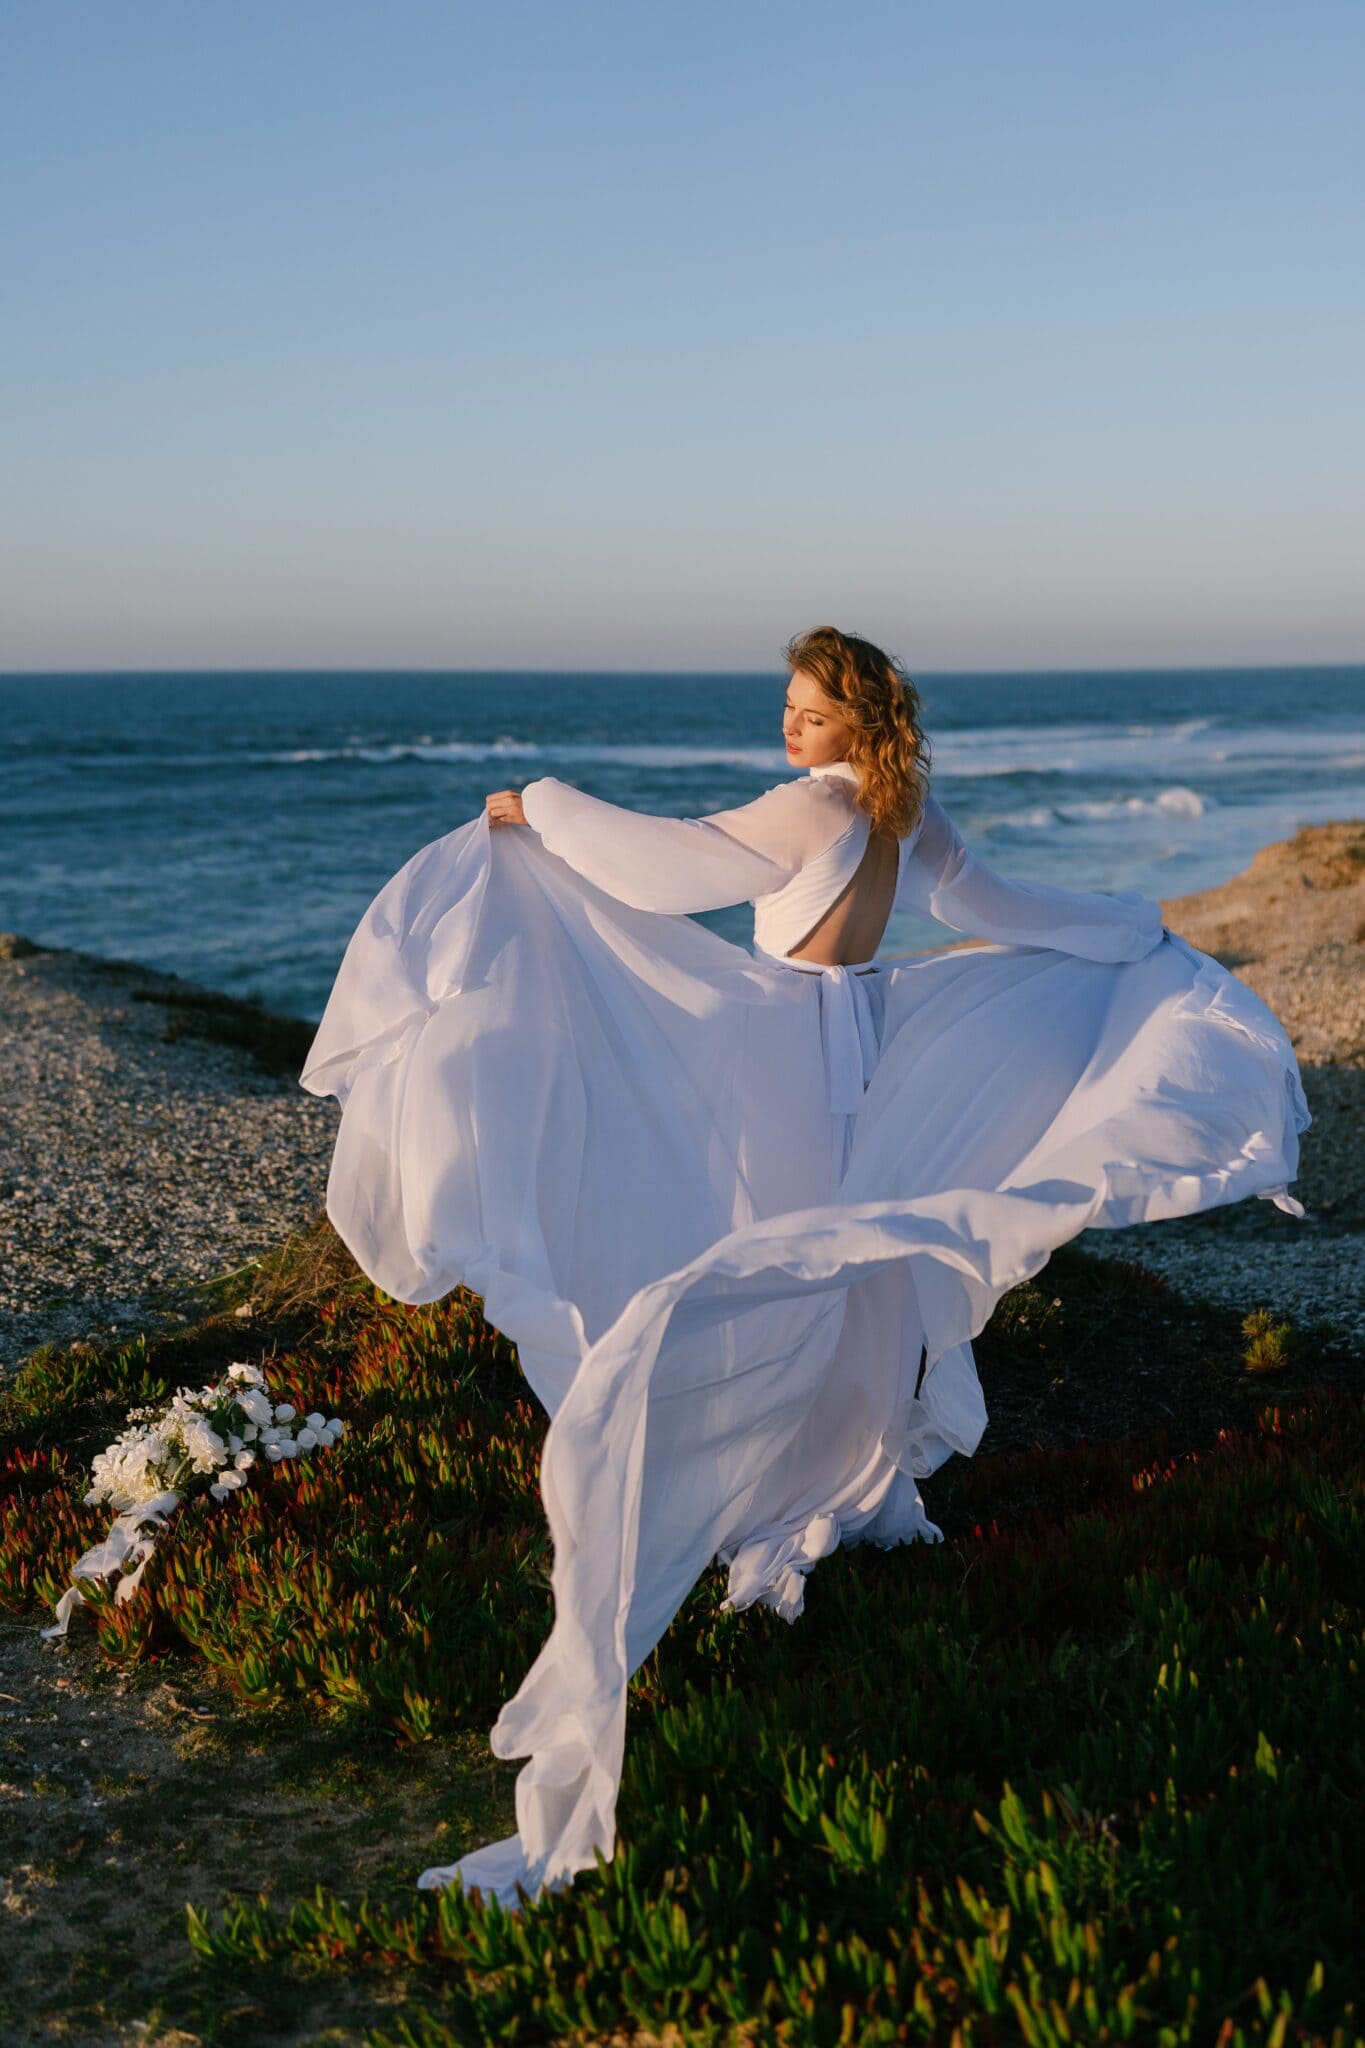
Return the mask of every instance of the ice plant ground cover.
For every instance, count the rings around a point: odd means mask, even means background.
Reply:
[[[1357,1362],[1296,1331],[1168,1301],[1136,1269],[1067,1252],[1004,1302],[979,1348],[988,1401],[1010,1449],[949,1468],[933,1493],[944,1545],[837,1554],[818,1567],[801,1622],[721,1612],[724,1573],[708,1576],[636,1680],[616,1860],[516,1917],[412,1886],[418,1870],[508,1828],[513,1768],[488,1763],[483,1735],[544,1636],[550,1602],[536,1463],[544,1424],[505,1347],[466,1297],[414,1311],[355,1286],[326,1301],[303,1335],[261,1334],[270,1381],[301,1414],[344,1412],[351,1427],[325,1459],[283,1460],[229,1504],[187,1499],[129,1601],[91,1586],[92,1626],[38,1647],[43,1659],[201,1688],[218,1710],[193,1818],[143,1844],[142,1951],[157,1917],[178,1922],[183,1960],[99,1988],[105,2030],[151,2016],[221,2042],[343,2040],[406,2048],[675,2031],[679,2041],[1056,2043],[1078,2040],[1354,2044],[1365,1836],[1361,1682],[1365,1571],[1365,1419]],[[0,1596],[31,1626],[100,1519],[86,1498],[90,1457],[131,1405],[164,1404],[184,1369],[183,1348],[138,1341],[115,1353],[40,1356],[0,1399]],[[1152,1415],[1172,1414],[1178,1432],[1102,1443],[1094,1423],[1152,1375]],[[243,1757],[251,1754],[254,1806],[289,1809],[317,1830],[302,1859],[291,1826],[241,1826]],[[61,1997],[46,1965],[26,2006],[0,1991],[0,2032]],[[372,1834],[323,1849],[322,1823],[355,1810],[362,1787]],[[291,1746],[309,1759],[291,1789],[271,1770]],[[63,2008],[92,2029],[90,1989]]]

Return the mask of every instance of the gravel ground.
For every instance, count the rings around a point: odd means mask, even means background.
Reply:
[[[251,1006],[229,1003],[176,977],[0,934],[0,1235],[6,1254],[0,1285],[0,1368],[12,1367],[42,1342],[66,1343],[174,1326],[195,1312],[192,1284],[241,1266],[308,1224],[321,1208],[339,1111],[300,1089],[288,1069],[294,1045],[300,1065],[311,1031],[252,1017]],[[199,1034],[223,1028],[262,1039],[266,1054]]]
[[[312,1030],[143,967],[0,937],[0,1227],[7,1254],[0,1284],[0,1371],[46,1341],[65,1343],[173,1326],[195,1313],[194,1285],[243,1265],[313,1221],[322,1207],[339,1110],[296,1085]],[[1298,1054],[1314,1123],[1305,1135],[1297,1194],[1309,1212],[1301,1222],[1256,1199],[1187,1220],[1082,1234],[1080,1247],[1136,1259],[1166,1274],[1180,1291],[1233,1305],[1263,1305],[1301,1320],[1333,1319],[1351,1339],[1365,1337],[1365,823],[1316,826],[1260,851],[1247,871],[1220,888],[1164,904],[1167,923],[1244,978],[1282,1019]]]
[[[1112,1231],[1085,1230],[1077,1240],[1082,1249],[1135,1260],[1164,1275],[1179,1294],[1234,1308],[1264,1307],[1295,1323],[1330,1322],[1352,1348],[1365,1347],[1365,1238],[1360,1233],[1327,1229],[1310,1217],[1294,1220],[1260,1202],[1245,1202],[1230,1211]]]

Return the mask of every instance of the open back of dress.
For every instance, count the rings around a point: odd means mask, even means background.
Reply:
[[[870,832],[861,859],[852,877],[810,931],[785,957],[826,965],[859,965],[872,961],[880,946],[896,899],[900,866],[899,842],[893,833],[876,830]]]

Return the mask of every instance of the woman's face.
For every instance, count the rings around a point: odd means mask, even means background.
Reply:
[[[787,691],[783,723],[788,759],[808,769],[842,759],[848,751],[850,729],[839,707],[812,678],[797,670],[792,674]]]

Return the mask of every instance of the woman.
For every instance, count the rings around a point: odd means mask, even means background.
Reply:
[[[1001,1296],[1083,1229],[1173,1217],[1256,1194],[1302,1216],[1288,1189],[1309,1117],[1293,1052],[1274,1014],[1216,962],[1164,928],[1155,901],[1005,881],[969,852],[932,793],[915,686],[869,642],[824,626],[788,646],[787,755],[803,773],[742,806],[695,820],[642,816],[548,778],[489,796],[484,815],[416,853],[377,897],[349,944],[301,1080],[344,1105],[326,1198],[333,1223],[369,1277],[398,1299],[429,1302],[461,1283],[479,1293],[550,1415],[541,1482],[554,1549],[555,1622],[545,1647],[491,1733],[496,1754],[529,1759],[516,1782],[517,1834],[417,1880],[478,1886],[511,1904],[612,1854],[629,1680],[713,1558],[729,1565],[728,1605],[766,1602],[794,1620],[811,1566],[840,1543],[938,1540],[916,1485],[955,1451],[971,1456],[987,1420],[970,1348]],[[873,958],[892,908],[912,908],[987,943],[883,964]],[[756,909],[753,953],[704,930],[687,913],[750,900]]]

